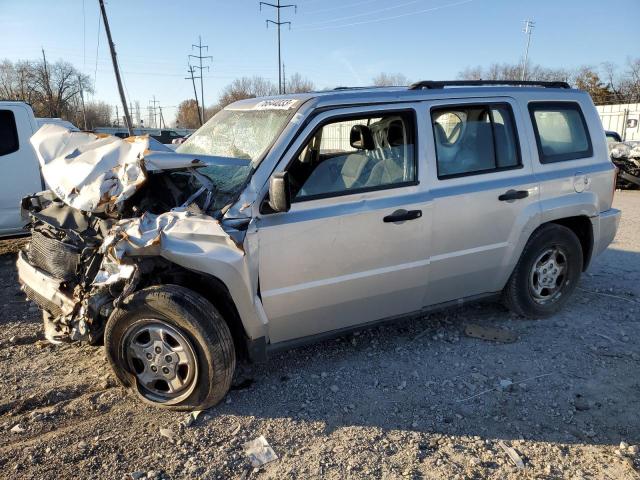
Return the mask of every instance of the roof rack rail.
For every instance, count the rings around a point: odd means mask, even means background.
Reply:
[[[374,85],[372,86],[339,86],[332,89],[332,90],[336,91],[349,90],[357,90],[376,89],[380,89],[384,88],[395,87],[393,86],[378,86]],[[401,86],[394,86],[396,87],[400,87]]]
[[[458,80],[454,81],[421,81],[411,84],[408,88],[409,90],[432,89],[442,89],[448,86],[489,86],[494,85],[507,86],[538,86],[548,88],[558,88],[567,89],[571,88],[567,82],[561,81],[528,81],[506,80]]]

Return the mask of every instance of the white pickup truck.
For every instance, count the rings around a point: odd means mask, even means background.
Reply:
[[[48,123],[60,124],[72,130],[78,130],[71,123],[58,119],[36,118],[30,105],[24,102],[16,101],[0,101],[0,163],[2,170],[0,177],[0,237],[28,233],[23,229],[25,222],[21,217],[19,204],[22,198],[29,194],[45,190],[45,185],[40,172],[39,162],[29,139],[43,124]]]

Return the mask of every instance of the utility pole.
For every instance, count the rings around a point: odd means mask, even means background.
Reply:
[[[133,136],[133,132],[131,119],[127,105],[116,57],[115,46],[113,42],[109,25],[103,0],[98,0],[100,7],[103,21],[110,49],[111,56],[121,101],[123,106],[126,125],[130,136]]]
[[[138,128],[142,128],[142,120],[141,116],[140,105],[138,100],[136,100],[135,105],[136,119],[136,123],[138,127]]]
[[[159,104],[160,102],[156,100],[155,94],[153,97],[153,100],[149,100],[149,102],[153,103],[153,120],[154,128],[158,128],[157,116],[156,109],[156,104]]]
[[[192,48],[199,48],[199,55],[194,55],[190,54],[189,57],[197,58],[199,61],[199,66],[194,66],[200,70],[201,97],[200,97],[202,109],[202,113],[201,122],[206,121],[205,106],[203,88],[203,69],[206,68],[209,72],[209,66],[203,67],[202,63],[203,59],[208,59],[213,60],[213,56],[202,56],[202,50],[205,49],[208,53],[208,45],[202,45],[201,35],[199,38],[199,45],[192,44]]]
[[[283,62],[282,67],[282,93],[285,94],[286,94],[286,78],[285,69],[285,65]]]
[[[276,4],[265,2],[259,2],[260,11],[263,5],[275,8],[277,17],[276,21],[268,19],[266,21],[267,29],[270,22],[271,23],[277,26],[278,54],[278,90],[281,95],[283,92],[282,71],[281,54],[281,38],[280,29],[281,25],[285,25],[291,26],[291,21],[281,22],[280,10],[284,8],[289,8],[293,7],[295,12],[297,13],[297,5],[293,4],[281,5],[279,0],[277,0]]]
[[[524,32],[527,36],[527,39],[524,58],[522,69],[521,80],[525,81],[528,60],[528,56],[531,38],[532,32],[535,25],[535,22],[527,18],[524,22],[523,34]]]
[[[51,117],[55,116],[53,114],[52,105],[53,101],[48,71],[46,57],[44,49],[42,48],[43,59],[43,63],[45,78],[46,85],[45,86],[47,95],[49,116]]]
[[[130,101],[129,106],[129,112],[131,113],[132,117],[132,127],[135,127],[135,124],[133,120],[133,114],[134,108],[133,110],[133,105]]]
[[[166,128],[166,125],[164,121],[162,112],[162,108],[160,105],[159,108],[160,127],[161,129],[164,128]]]
[[[84,131],[88,130],[87,125],[87,121],[85,104],[83,90],[83,86],[82,79],[80,75],[77,76],[80,90],[81,103],[83,116]]]
[[[186,77],[184,78],[188,80],[190,78],[192,81],[194,91],[194,95],[196,103],[200,125],[201,127],[203,124],[203,116],[199,106],[197,92],[195,84],[195,78],[199,78],[194,76],[193,66],[189,65],[189,69],[190,77]]]

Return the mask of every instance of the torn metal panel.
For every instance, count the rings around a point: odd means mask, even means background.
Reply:
[[[147,178],[142,165],[143,152],[148,149],[148,137],[132,137],[126,141],[114,136],[104,136],[81,132],[72,132],[58,125],[45,125],[32,136],[31,142],[37,154],[45,181],[60,199],[70,206],[79,210],[96,212],[101,211],[130,197]]]
[[[230,165],[245,166],[250,163],[248,160],[239,158],[179,153],[174,151],[154,151],[148,150],[144,156],[144,164],[147,171],[157,171],[201,167],[209,165]]]
[[[156,151],[147,136],[136,136],[123,139],[114,136],[80,132],[72,132],[58,125],[45,125],[31,138],[31,142],[36,151],[45,181],[54,193],[66,204],[80,211],[100,213],[113,211],[136,192],[147,181],[149,173],[170,170],[179,170],[190,169],[201,181],[206,177],[195,172],[194,167],[219,166],[246,166],[250,164],[250,160],[238,158],[178,153],[170,150]],[[203,188],[211,190],[211,181],[207,181]]]

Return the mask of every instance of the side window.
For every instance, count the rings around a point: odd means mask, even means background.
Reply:
[[[0,110],[0,156],[6,155],[14,152],[19,149],[19,143],[15,119],[13,112],[9,110]]]
[[[323,125],[317,129],[301,152],[289,166],[288,170],[291,183],[293,201],[297,201],[385,188],[409,184],[416,181],[416,166],[414,142],[415,134],[415,121],[413,113],[395,112],[389,114],[354,117],[332,121]]]
[[[506,104],[493,104],[489,105],[459,105],[432,109],[431,116],[436,149],[438,179],[464,175],[484,173],[499,170],[521,167],[520,155],[515,125],[510,107]]]
[[[574,103],[548,102],[550,103],[529,103],[529,109],[534,129],[541,163],[549,163],[593,156],[593,151],[585,120],[578,104]]]

